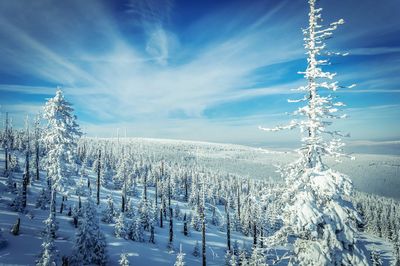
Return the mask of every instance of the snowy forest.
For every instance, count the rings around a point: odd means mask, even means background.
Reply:
[[[28,113],[22,127],[14,126],[13,112],[3,111],[0,141],[0,265],[176,265],[227,265],[231,266],[294,265],[400,265],[400,209],[398,180],[399,176],[399,157],[346,153],[345,144],[349,133],[335,128],[337,121],[348,118],[343,110],[346,105],[335,92],[353,88],[354,84],[342,84],[338,78],[342,73],[331,70],[330,58],[349,56],[346,52],[331,51],[329,44],[336,30],[344,25],[343,19],[328,23],[322,19],[327,9],[322,9],[317,0],[307,0],[307,25],[299,25],[303,34],[303,59],[307,68],[298,70],[303,83],[295,89],[297,98],[287,97],[293,108],[285,111],[291,112],[291,120],[269,127],[254,125],[254,130],[262,132],[269,139],[287,130],[296,132],[297,149],[284,151],[234,144],[223,144],[197,141],[128,137],[121,134],[111,138],[91,136],[83,130],[67,91],[59,86],[51,98],[43,99],[40,113]],[[383,189],[370,194],[373,188],[381,189],[381,178],[390,179]]]

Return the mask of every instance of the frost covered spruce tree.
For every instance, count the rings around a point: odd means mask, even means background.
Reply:
[[[333,120],[346,117],[338,114],[340,107],[345,105],[340,102],[336,102],[330,93],[342,87],[334,80],[336,73],[331,73],[321,69],[329,64],[328,55],[341,55],[324,51],[326,47],[325,40],[330,38],[339,25],[345,22],[341,19],[326,26],[322,26],[321,9],[316,7],[316,0],[309,0],[309,26],[303,30],[308,65],[305,72],[301,72],[307,81],[307,85],[300,87],[298,91],[304,93],[304,98],[297,100],[289,100],[289,102],[306,103],[293,114],[300,119],[293,119],[289,125],[276,127],[271,129],[260,128],[269,131],[275,131],[285,129],[300,128],[302,133],[302,145],[299,151],[300,159],[282,169],[282,174],[286,178],[287,190],[285,197],[287,205],[284,211],[284,230],[286,234],[295,236],[294,255],[291,259],[291,264],[310,265],[367,265],[366,257],[356,245],[356,228],[355,223],[358,218],[357,212],[349,201],[349,197],[352,192],[352,182],[347,176],[332,169],[324,163],[323,158],[327,156],[338,159],[343,155],[342,150],[343,144],[341,140],[345,135],[340,132],[328,129]]]
[[[73,180],[70,176],[73,171],[73,166],[76,153],[77,140],[82,134],[76,121],[76,117],[73,113],[73,109],[70,103],[65,100],[63,93],[60,89],[58,89],[54,98],[49,99],[44,108],[44,117],[47,121],[47,126],[43,133],[42,140],[46,150],[45,163],[45,168],[50,179],[53,191],[57,191],[66,194],[68,188],[74,185]]]
[[[174,264],[174,266],[183,266],[185,265],[184,256],[185,258],[185,253],[182,252],[182,245],[180,245],[180,250],[177,256],[176,260]]]
[[[75,244],[74,246],[72,259],[71,261],[73,265],[88,265],[92,264],[101,265],[107,265],[106,242],[105,237],[100,228],[99,223],[99,219],[97,213],[96,206],[93,201],[90,195],[89,196],[86,203],[83,207],[82,216],[79,222],[78,231],[77,229]]]
[[[46,226],[45,235],[43,246],[42,258],[39,262],[40,265],[47,265],[42,261],[50,261],[44,257],[50,256],[46,253],[55,251],[54,239],[56,235],[57,226],[56,219],[56,195],[57,191],[66,194],[67,188],[73,184],[70,174],[73,168],[71,166],[74,158],[77,138],[82,135],[76,122],[76,116],[73,115],[73,110],[70,103],[64,100],[63,94],[61,90],[57,90],[55,97],[48,100],[44,108],[44,117],[47,121],[47,125],[42,136],[42,141],[46,150],[45,163],[45,168],[47,172],[51,188],[50,212],[49,217],[45,221]]]
[[[128,254],[126,253],[122,253],[120,256],[119,265],[122,266],[129,266],[130,264],[128,258]]]

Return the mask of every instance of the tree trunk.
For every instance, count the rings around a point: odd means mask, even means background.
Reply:
[[[160,208],[160,227],[163,228],[163,216],[162,205]]]
[[[126,176],[124,176],[124,184],[122,197],[122,201],[121,212],[125,212],[126,208],[126,186],[127,188]]]
[[[188,177],[186,172],[185,174],[185,200],[187,203],[188,199]]]
[[[62,196],[62,203],[61,201],[60,211],[59,211],[61,215],[63,212],[64,206],[64,202],[65,198],[66,197]]]
[[[255,248],[257,244],[257,226],[255,220],[253,223],[253,244]]]
[[[169,231],[169,242],[172,246],[173,238],[173,213],[172,208],[169,208],[170,216]]]
[[[241,213],[240,210],[241,206],[240,201],[240,192],[239,187],[238,185],[237,192],[238,197],[237,202],[237,212],[239,220],[240,220]]]
[[[230,223],[230,217],[228,209],[227,202],[225,205],[225,209],[227,217],[227,248],[230,252],[231,250],[231,237],[230,226],[231,228]]]
[[[188,234],[187,220],[187,216],[185,212],[184,217],[184,225],[183,232],[186,237]]]
[[[9,148],[5,147],[5,170],[8,171],[8,149]]]
[[[154,231],[154,227],[155,226],[151,225],[150,230],[150,235],[149,242],[154,244],[155,242]]]
[[[204,208],[202,211],[202,265],[205,266],[206,266],[206,239],[205,234],[206,230],[205,225],[205,219]]]
[[[36,180],[39,180],[39,145],[37,142],[36,146],[35,157],[36,173]]]
[[[97,174],[97,205],[101,204],[100,203],[100,180],[101,164],[101,149],[99,149],[98,161]]]
[[[55,220],[56,214],[56,191],[53,187],[52,189],[51,197],[50,208],[50,214]],[[53,228],[52,228],[50,233],[52,238],[55,239],[56,235],[55,229]]]
[[[144,198],[147,203],[147,170],[144,175],[144,180],[143,184],[144,188]]]
[[[158,181],[156,176],[155,187],[155,206],[157,209],[158,205]]]

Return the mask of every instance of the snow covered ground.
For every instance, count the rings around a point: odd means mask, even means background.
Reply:
[[[49,211],[35,208],[36,199],[41,190],[46,186],[45,173],[42,171],[40,181],[33,180],[28,189],[28,205],[26,213],[19,213],[11,210],[9,205],[16,195],[6,192],[6,179],[0,175],[0,226],[2,234],[7,242],[6,248],[0,248],[0,265],[34,265],[41,251],[42,238],[41,233],[44,228],[43,221],[48,217]],[[164,222],[164,228],[155,227],[155,244],[144,242],[135,242],[131,240],[119,239],[114,236],[114,224],[101,223],[101,230],[105,233],[110,265],[117,265],[121,253],[128,253],[131,264],[136,265],[173,265],[181,244],[187,265],[198,265],[202,262],[200,257],[194,257],[192,253],[197,240],[201,244],[201,232],[190,230],[190,236],[183,236],[183,221],[174,219],[174,248],[172,252],[167,249],[168,239],[168,221]],[[226,233],[211,225],[207,225],[207,257],[208,265],[223,265],[225,260],[226,240]],[[57,220],[59,224],[58,236],[56,241],[56,245],[60,252],[60,256],[65,255],[70,255],[75,237],[75,229],[71,217],[66,216],[67,210],[61,214],[57,213]],[[115,206],[120,206],[121,192],[101,188],[102,200],[105,206],[106,196],[113,195]],[[232,231],[232,243],[237,240],[240,246],[245,245],[251,248],[252,238]],[[20,235],[15,236],[10,233],[11,226],[16,222],[17,218],[21,218],[21,226]],[[66,203],[66,210],[71,206],[79,204],[77,196],[71,196]],[[4,160],[0,160],[0,173],[4,173]],[[182,212],[186,211],[186,203],[179,202]],[[20,181],[23,173],[17,173],[14,179]],[[4,158],[4,151],[0,150],[0,158]],[[154,191],[150,187],[149,192],[151,198]],[[173,200],[171,205],[174,206],[177,202]],[[94,182],[95,178],[92,172],[91,177]],[[140,198],[134,197],[135,202]]]
[[[199,164],[207,168],[253,178],[264,178],[279,181],[274,165],[287,162],[293,160],[294,154],[283,152],[278,152],[236,145],[181,141],[167,140],[135,139],[119,140],[133,142],[143,149],[161,151],[162,156],[174,156],[179,157],[191,155],[199,157]],[[0,265],[33,265],[41,251],[42,238],[41,233],[44,227],[43,221],[48,217],[48,210],[37,209],[34,205],[38,194],[45,185],[45,173],[42,171],[40,181],[33,180],[28,189],[28,207],[26,213],[20,213],[10,210],[9,206],[15,195],[6,192],[6,181],[4,176],[0,175],[0,226],[3,236],[7,242],[6,247],[0,248]],[[111,265],[116,265],[121,253],[127,252],[132,265],[173,265],[181,244],[187,265],[200,265],[202,258],[191,255],[196,241],[201,242],[201,233],[191,229],[189,237],[182,234],[183,224],[181,220],[174,219],[174,251],[168,251],[167,247],[168,239],[168,223],[164,223],[164,228],[156,227],[156,244],[135,242],[131,240],[118,239],[114,235],[114,225],[101,223],[101,229],[105,233],[107,242],[107,250]],[[347,161],[335,167],[350,175],[358,189],[365,191],[387,196],[400,198],[398,187],[400,187],[399,168],[399,157],[393,156],[360,154],[355,161]],[[207,247],[207,259],[208,265],[224,265],[225,261],[226,239],[226,234],[217,227],[208,224],[206,237]],[[75,236],[75,229],[72,222],[72,218],[67,216],[65,210],[63,214],[56,214],[59,225],[58,237],[56,243],[61,255],[70,255]],[[361,238],[363,247],[368,249],[375,248],[381,251],[384,265],[388,265],[391,258],[391,245],[381,239],[362,233]],[[232,243],[237,239],[240,246],[251,247],[252,238],[237,232],[232,232]],[[116,206],[119,206],[121,192],[102,188],[101,201],[105,203],[106,195],[112,195]],[[14,236],[9,232],[18,217],[22,220],[20,235]],[[77,196],[71,196],[66,203],[67,207],[77,205],[78,200]],[[0,173],[4,173],[4,151],[0,150]],[[173,201],[172,206],[179,204],[183,212],[187,209],[186,203]],[[21,180],[23,173],[16,173],[15,180]],[[155,191],[150,187],[149,192],[151,197]],[[95,180],[93,172],[88,169],[91,177]],[[133,198],[136,202],[139,197]]]

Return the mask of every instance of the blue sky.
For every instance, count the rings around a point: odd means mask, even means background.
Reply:
[[[216,1],[128,0],[110,1],[80,0],[58,1],[51,0],[17,1],[0,1],[0,101],[2,114],[7,111],[14,117],[14,124],[20,127],[26,114],[33,115],[40,110],[46,99],[54,95],[56,86],[62,86],[67,99],[73,103],[82,128],[91,136],[114,136],[118,128],[129,136],[186,139],[251,144],[294,142],[298,140],[298,132],[268,133],[258,130],[259,125],[267,127],[290,120],[286,113],[295,109],[295,105],[287,103],[287,98],[296,97],[291,90],[305,83],[297,72],[304,70],[306,64],[302,41],[301,27],[307,27],[307,1],[293,0]],[[338,79],[343,85],[358,84],[355,88],[341,91],[337,95],[347,104],[346,111],[351,117],[338,123],[337,127],[351,133],[353,141],[384,141],[400,139],[400,18],[400,2],[396,0],[375,1],[341,0],[334,1],[320,0],[325,20],[329,23],[342,17],[346,22],[328,43],[329,49],[351,53],[348,57],[333,58],[330,70],[338,72]]]

